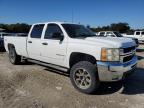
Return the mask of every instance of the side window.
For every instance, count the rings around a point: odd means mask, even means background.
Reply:
[[[63,34],[61,28],[56,24],[48,24],[45,34],[44,39],[56,39],[56,40],[60,38],[60,34],[61,36]]]
[[[107,34],[107,36],[116,37],[111,33],[113,32],[107,32],[106,36]]]
[[[136,32],[136,35],[140,35],[140,32]]]
[[[32,30],[31,34],[31,38],[41,38],[42,33],[44,26],[44,24],[39,24],[41,25],[35,25]]]
[[[104,36],[105,34],[105,32],[100,32],[100,36]]]

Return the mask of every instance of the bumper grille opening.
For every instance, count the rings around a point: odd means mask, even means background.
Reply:
[[[131,59],[135,56],[133,55],[131,55],[123,58],[123,62],[127,62],[131,60],[133,60]]]

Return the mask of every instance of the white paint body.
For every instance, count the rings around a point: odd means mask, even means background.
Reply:
[[[121,34],[125,37],[128,37],[137,38],[141,44],[142,43],[144,42],[144,31],[135,31],[133,35]]]
[[[69,64],[70,56],[73,52],[78,52],[91,55],[97,59],[95,60],[101,60],[101,49],[104,48],[117,48],[130,47],[135,45],[135,44],[131,39],[110,37],[104,38],[106,37],[90,37],[83,39],[70,38],[61,24],[65,24],[61,22],[49,22],[47,23],[38,23],[41,24],[45,24],[41,38],[42,39],[34,39],[30,37],[30,34],[35,24],[32,26],[30,31],[28,35],[28,37],[15,37],[13,36],[9,37],[5,37],[5,48],[7,52],[8,50],[8,44],[10,43],[14,45],[15,47],[16,53],[19,55],[29,58],[42,61],[48,63],[54,64],[65,67],[69,68]],[[46,28],[49,23],[54,23],[58,25],[61,29],[64,35],[64,40],[62,41],[58,40],[44,39],[44,36]],[[43,42],[47,42],[49,44],[46,46],[42,45]],[[32,43],[28,43],[28,41],[32,41]]]

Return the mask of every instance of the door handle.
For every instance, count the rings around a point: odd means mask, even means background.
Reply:
[[[32,43],[32,41],[28,41],[28,43]]]
[[[46,43],[42,43],[42,45],[48,45],[48,43],[44,42]]]

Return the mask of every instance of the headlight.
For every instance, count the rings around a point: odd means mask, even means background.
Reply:
[[[120,53],[120,50],[115,48],[102,48],[101,55],[101,60],[104,61],[120,61],[120,55],[119,57]]]

